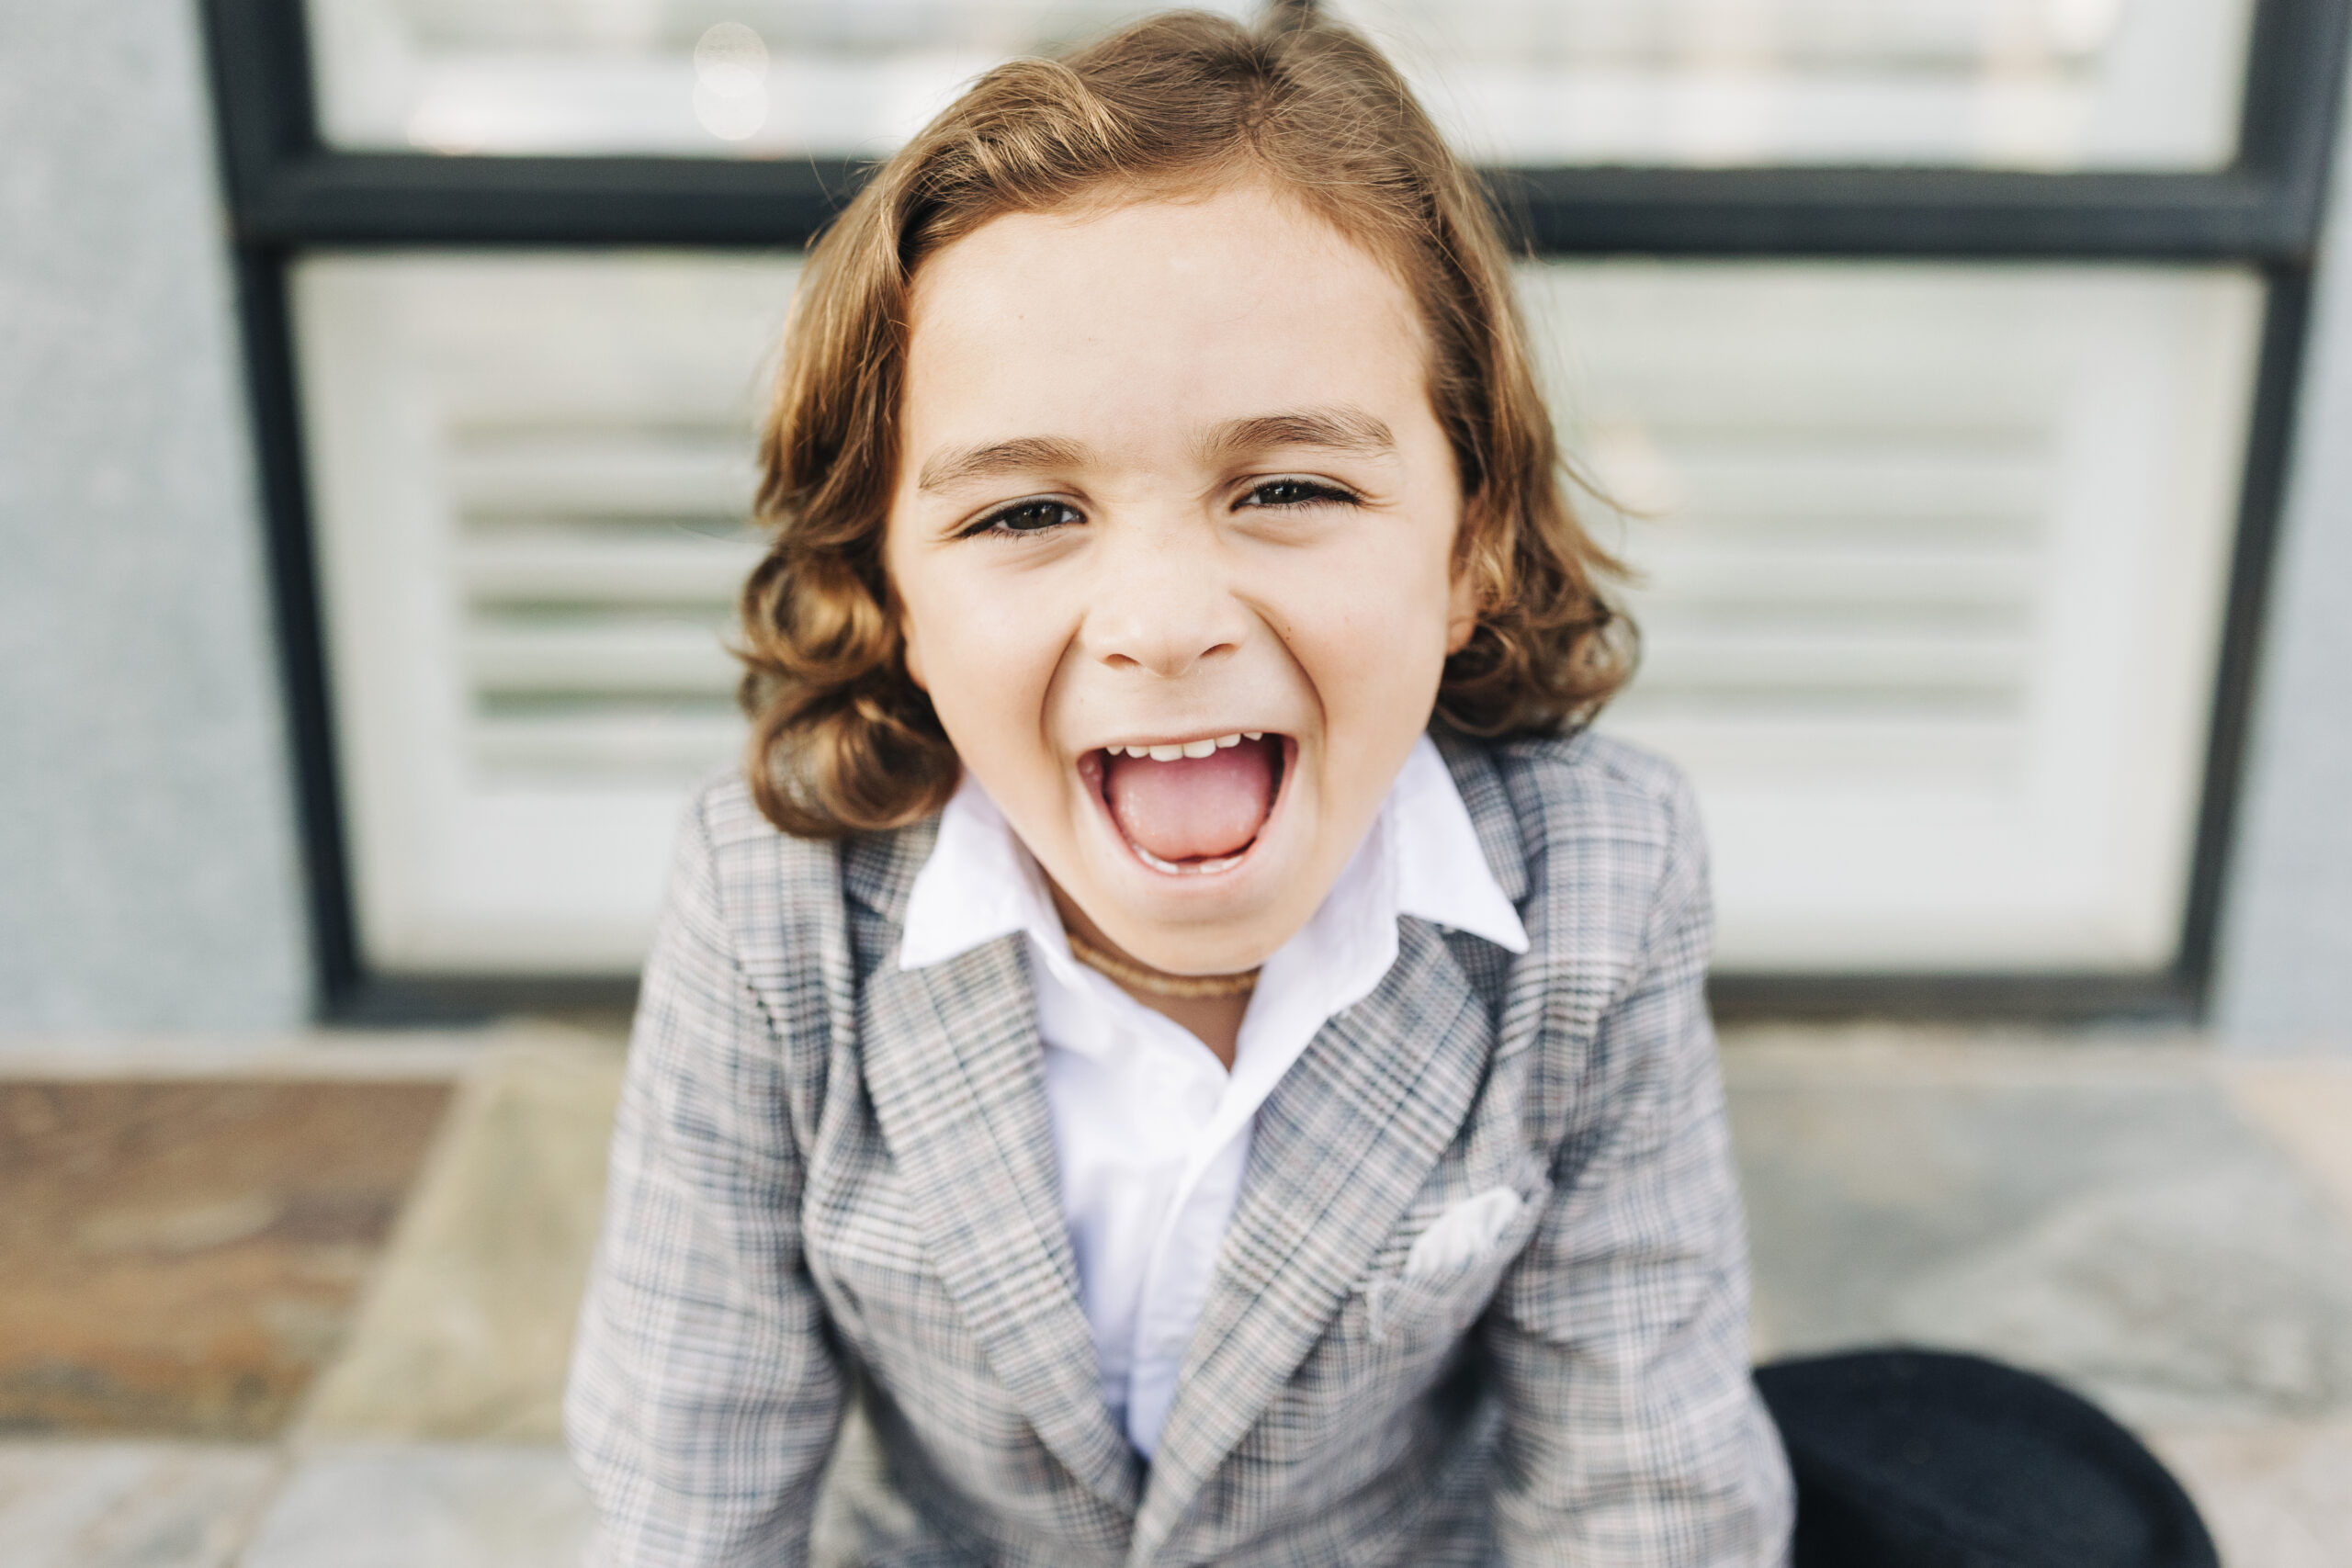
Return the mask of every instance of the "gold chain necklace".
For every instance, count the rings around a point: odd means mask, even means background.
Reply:
[[[1066,932],[1071,952],[1079,960],[1118,983],[1157,996],[1178,999],[1221,999],[1251,994],[1258,981],[1258,970],[1238,974],[1199,976],[1172,976],[1136,964],[1098,948],[1071,930]]]

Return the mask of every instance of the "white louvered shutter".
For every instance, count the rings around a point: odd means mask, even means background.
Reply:
[[[760,548],[749,528],[752,423],[796,271],[794,263],[707,256],[490,257],[313,256],[297,268],[294,293],[346,830],[362,945],[370,965],[389,972],[628,972],[640,960],[686,786],[739,753],[742,730],[730,699],[738,669],[722,646],[735,593]]]
[[[1698,783],[1714,840],[1723,965],[1761,971],[2142,969],[2169,961],[2181,930],[2260,310],[2257,281],[2228,270],[1825,264],[1597,263],[1530,266],[1522,279],[1572,451],[1585,454],[1600,487],[1640,515],[1602,532],[1642,574],[1630,602],[1646,637],[1642,671],[1603,725],[1679,760]]]

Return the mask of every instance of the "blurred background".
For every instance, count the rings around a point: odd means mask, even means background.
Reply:
[[[0,1562],[28,1564],[535,1564],[571,1561],[584,1525],[553,1426],[637,965],[686,792],[738,750],[728,606],[752,559],[750,439],[801,251],[866,168],[993,61],[1075,39],[1149,7],[1092,0],[0,0]],[[1386,46],[1490,183],[1524,250],[1521,292],[1594,528],[1632,563],[1644,667],[1602,726],[1669,754],[1695,777],[1713,833],[1721,926],[1715,988],[1758,1257],[1759,1356],[1892,1340],[1974,1347],[2062,1376],[2148,1435],[2203,1502],[2234,1568],[2352,1563],[2352,157],[2335,158],[2349,0],[1324,0]]]

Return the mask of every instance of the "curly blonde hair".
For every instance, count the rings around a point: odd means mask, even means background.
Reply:
[[[782,367],[762,437],[758,511],[775,540],[741,593],[741,704],[752,720],[749,774],[758,806],[780,829],[824,838],[894,827],[940,807],[956,786],[959,762],[926,696],[907,672],[897,599],[883,566],[883,533],[899,457],[896,421],[908,352],[910,285],[923,259],[1001,214],[1053,210],[1084,200],[1199,190],[1253,176],[1271,182],[1388,264],[1415,299],[1429,332],[1430,403],[1452,445],[1465,493],[1456,569],[1472,574],[1481,614],[1468,643],[1444,664],[1437,716],[1480,737],[1555,732],[1588,721],[1630,673],[1632,629],[1597,588],[1619,569],[1577,525],[1512,295],[1509,256],[1476,176],[1454,156],[1396,72],[1372,46],[1341,26],[1292,17],[1254,29],[1208,14],[1174,12],[1134,23],[1058,60],[1020,59],[990,71],[877,171],[811,250],[786,337]]]

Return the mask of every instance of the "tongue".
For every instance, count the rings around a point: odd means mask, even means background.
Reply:
[[[1269,813],[1273,782],[1272,738],[1219,750],[1204,758],[1161,761],[1114,754],[1106,759],[1105,795],[1114,818],[1131,842],[1159,859],[1172,862],[1225,857],[1244,849],[1257,833]]]

